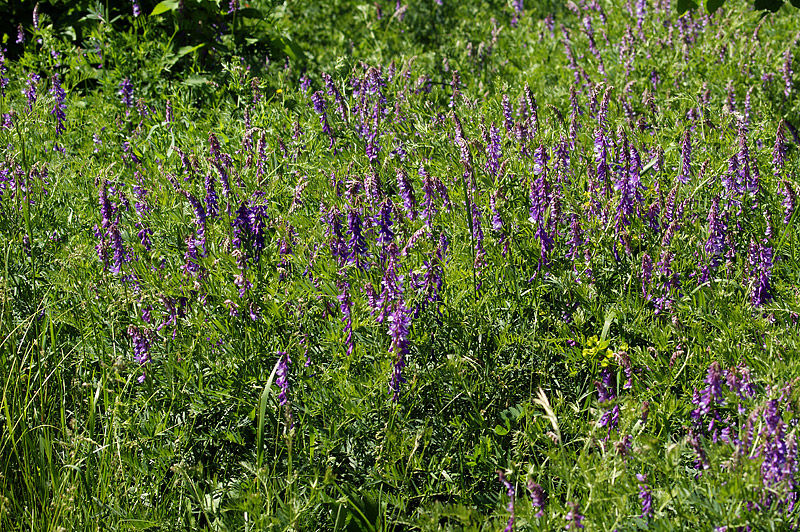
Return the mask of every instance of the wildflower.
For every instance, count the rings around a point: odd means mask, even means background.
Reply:
[[[585,517],[580,514],[579,507],[579,503],[571,502],[566,502],[569,509],[568,513],[565,515],[565,519],[567,522],[565,529],[570,530],[575,530],[581,528],[585,528],[582,522]]]
[[[312,94],[311,98],[313,106],[315,112],[320,115],[320,123],[322,127],[322,131],[329,136],[330,142],[329,148],[332,148],[334,144],[334,140],[332,132],[327,120],[327,112],[326,114],[327,105],[322,91],[317,91]]]
[[[649,487],[646,483],[647,475],[645,474],[636,474],[636,477],[639,483],[639,498],[641,502],[642,508],[641,518],[645,519],[652,516],[652,494]]]
[[[277,353],[279,360],[276,372],[276,377],[275,381],[280,389],[279,396],[279,402],[281,406],[285,405],[288,401],[288,397],[287,395],[289,390],[288,375],[289,365],[291,364],[291,360],[287,353],[279,350]]]
[[[782,205],[784,208],[784,224],[788,224],[790,221],[796,207],[796,196],[795,191],[789,181],[783,179],[781,188],[782,200]]]
[[[141,14],[141,8],[139,4],[138,0],[132,0],[132,11],[133,17],[139,17]]]
[[[785,98],[789,99],[794,87],[794,73],[792,68],[793,58],[791,51],[788,47],[784,54],[784,63],[781,72],[785,83],[784,94]]]
[[[407,382],[401,373],[405,365],[405,359],[408,353],[409,343],[408,338],[411,321],[408,310],[405,305],[401,297],[395,304],[393,312],[389,317],[389,329],[388,333],[392,340],[389,350],[395,357],[389,388],[395,402],[399,400],[400,390],[401,384]]]
[[[460,88],[461,83],[461,79],[459,74],[457,70],[453,70],[452,77],[450,85],[452,90],[452,92],[449,103],[449,107],[453,108],[456,106],[457,102],[461,95]]]
[[[122,103],[126,106],[126,117],[129,113],[129,109],[133,107],[134,103],[134,98],[133,94],[134,88],[130,78],[126,78],[120,82],[119,87],[118,94],[120,95]]]
[[[711,259],[710,266],[715,267],[723,254],[725,246],[726,234],[727,227],[719,212],[719,196],[715,196],[707,218],[709,226],[709,235],[705,246],[705,250]]]
[[[22,24],[18,24],[17,31],[16,44],[23,44],[25,41],[25,35],[24,30]]]
[[[359,258],[367,253],[367,245],[363,233],[362,219],[358,211],[354,209],[350,209],[347,216],[348,224],[348,231],[350,234],[350,238],[348,242],[347,261],[356,265],[356,267],[360,267]]]
[[[56,138],[66,131],[64,124],[66,118],[65,113],[66,106],[65,101],[66,96],[65,92],[61,86],[59,73],[52,76],[52,83],[50,91],[54,99],[54,106],[51,112],[55,117],[56,121]]]
[[[692,150],[690,132],[687,128],[685,132],[683,141],[681,145],[681,165],[680,172],[677,178],[679,182],[684,184],[688,183],[692,175],[691,162],[691,148]]]
[[[527,488],[529,492],[532,506],[539,510],[534,515],[535,517],[540,518],[544,515],[543,509],[544,505],[544,492],[542,486],[530,479],[527,481]]]
[[[39,2],[37,2],[33,10],[32,16],[33,26],[35,30],[39,30]]]
[[[346,335],[346,340],[345,340],[347,355],[352,355],[354,347],[352,332],[352,302],[350,299],[349,292],[350,284],[345,280],[343,280],[337,283],[341,293],[337,296],[342,314],[342,320],[345,325],[344,332]]]
[[[773,253],[772,248],[751,241],[749,251],[750,274],[753,285],[751,296],[751,303],[757,307],[763,305],[772,298],[770,280],[771,273],[773,265]]]
[[[504,127],[506,128],[507,132],[511,133],[514,127],[514,124],[512,116],[512,111],[510,101],[508,95],[503,95],[502,100],[502,107],[504,119]]]
[[[403,200],[403,204],[409,219],[413,220],[416,218],[415,201],[413,186],[406,173],[402,168],[397,168],[396,171],[398,188],[399,194]]]
[[[149,352],[150,344],[147,330],[142,331],[137,327],[132,325],[128,327],[128,335],[133,344],[134,358],[135,362],[142,367],[142,375],[137,379],[141,384],[145,379],[145,375],[144,366],[151,362],[151,357]]]
[[[28,80],[27,85],[23,92],[27,99],[28,107],[28,111],[31,112],[34,105],[37,99],[37,85],[41,78],[38,74],[32,72],[28,74]]]
[[[514,505],[515,499],[515,488],[508,480],[502,470],[497,470],[500,481],[506,489],[509,500],[507,507],[507,511],[509,512],[509,518],[506,527],[504,528],[504,532],[512,532],[514,527],[515,513]]]

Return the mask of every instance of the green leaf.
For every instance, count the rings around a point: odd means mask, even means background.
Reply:
[[[715,13],[725,2],[725,0],[705,0],[705,8],[708,13],[711,14]]]
[[[175,56],[179,58],[183,56],[193,52],[205,46],[205,43],[202,43],[195,46],[187,46],[181,47],[177,52]]]
[[[498,424],[494,427],[494,431],[496,435],[503,436],[507,434],[508,434],[509,430],[505,427]]]
[[[800,0],[790,0],[790,4],[796,8],[800,9]]]
[[[172,11],[178,8],[179,3],[178,0],[164,0],[157,4],[154,8],[149,16],[154,16],[162,14],[168,11]]]
[[[677,0],[677,10],[679,15],[682,15],[691,9],[695,9],[699,6],[695,0]]]
[[[757,10],[769,11],[774,13],[778,11],[783,5],[783,0],[755,0],[754,4],[754,8]]]

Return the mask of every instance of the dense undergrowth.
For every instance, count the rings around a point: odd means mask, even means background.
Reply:
[[[117,13],[93,5],[69,32],[44,15],[10,38],[0,69],[0,368],[0,529],[5,530],[578,530],[786,530],[797,521],[800,304],[797,233],[800,19],[794,10],[767,16],[731,5],[711,16],[694,13],[678,18],[669,2],[537,4],[443,2],[308,2],[216,8],[207,1],[197,5],[215,17],[211,34],[172,1]]]

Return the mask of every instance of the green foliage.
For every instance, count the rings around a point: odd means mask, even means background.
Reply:
[[[763,476],[769,444],[792,446],[797,429],[799,358],[797,208],[784,205],[785,185],[797,190],[800,153],[790,128],[800,121],[796,56],[797,12],[765,17],[740,9],[675,19],[673,7],[650,1],[641,16],[612,1],[581,7],[541,2],[520,13],[504,2],[361,2],[348,0],[259,3],[228,13],[227,2],[188,1],[182,14],[178,2],[142,3],[142,15],[134,18],[127,4],[41,2],[41,24],[18,49],[10,41],[0,124],[0,530],[501,530],[508,522],[509,489],[498,481],[498,469],[515,489],[515,530],[561,530],[571,502],[585,515],[585,530],[788,529],[798,518],[784,503],[794,480]],[[388,392],[397,356],[391,333],[396,317],[381,317],[365,286],[382,292],[388,249],[378,242],[374,189],[391,200],[398,266],[411,325],[398,401]],[[343,242],[350,239],[347,214],[361,213],[366,244],[362,267],[337,255],[340,243],[326,219],[338,209]],[[628,225],[620,221],[625,146],[637,148],[642,186]],[[561,194],[545,205],[540,223],[530,218],[538,171],[533,156],[540,144],[549,154],[549,185]],[[723,385],[703,413],[698,393],[708,391],[709,367],[748,377],[752,392]],[[754,304],[756,243],[773,251],[768,301]],[[711,206],[717,198],[728,230],[723,257],[709,251]],[[744,145],[759,180],[729,185]],[[605,132],[612,177],[599,186],[597,132]],[[55,133],[55,73],[66,90],[64,134]],[[417,202],[413,220],[406,212],[396,170],[406,172]],[[429,221],[423,213],[424,183],[420,168],[438,181]],[[490,170],[492,126],[499,130],[502,169]],[[512,103],[511,121],[531,128],[523,134],[505,130],[503,95]],[[568,172],[557,170],[557,149],[573,137]],[[777,134],[786,137],[785,165],[772,162]],[[528,85],[537,100],[537,114],[519,110]],[[0,2],[15,22],[33,6]],[[533,506],[527,482],[543,487],[545,507]],[[314,104],[318,90],[326,100],[327,133]],[[365,146],[372,127],[380,149],[371,161]],[[354,94],[368,76],[380,76],[379,88]],[[691,162],[682,161],[682,139],[691,132]],[[214,181],[219,210],[212,216],[208,181]],[[652,514],[643,515],[642,489],[652,494]],[[324,79],[325,71],[342,97],[342,112]],[[551,250],[536,230],[553,227]],[[643,254],[654,262],[652,278],[645,280]],[[137,360],[140,339],[149,346],[149,360]],[[572,214],[582,232],[572,249]],[[571,132],[570,87],[578,103]],[[684,166],[693,171],[686,184],[675,181]],[[257,230],[241,229],[240,209]],[[343,306],[349,297],[351,346]],[[441,267],[441,286],[425,281]],[[190,197],[206,210],[201,224]],[[678,220],[672,241],[664,237],[673,220]],[[125,253],[113,256],[117,234]],[[765,428],[781,425],[781,439]]]

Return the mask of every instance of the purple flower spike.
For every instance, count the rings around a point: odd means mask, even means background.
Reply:
[[[392,374],[389,385],[390,391],[393,395],[393,401],[398,402],[400,394],[400,385],[407,382],[401,373],[406,364],[405,360],[408,353],[409,345],[408,337],[411,324],[411,318],[409,312],[401,298],[395,305],[393,312],[389,317],[389,329],[388,333],[392,340],[389,350],[395,357]]]
[[[529,492],[532,506],[539,510],[533,515],[540,519],[544,514],[543,510],[544,506],[544,492],[542,486],[530,479],[527,481],[527,488]]]
[[[291,360],[286,352],[278,351],[277,353],[279,360],[276,375],[276,383],[280,389],[279,396],[279,401],[281,406],[285,405],[288,401],[288,397],[287,395],[289,390],[288,375],[289,365],[291,364]]]
[[[119,85],[119,89],[118,94],[120,95],[122,103],[126,106],[126,117],[129,113],[129,109],[133,107],[134,103],[134,88],[132,83],[129,78],[125,78]]]
[[[506,489],[509,500],[507,507],[507,511],[509,512],[509,518],[506,527],[504,528],[504,532],[512,532],[514,527],[515,515],[515,510],[514,506],[515,500],[515,488],[508,480],[502,470],[497,470],[500,481]]]
[[[692,175],[691,164],[691,148],[692,150],[690,131],[687,129],[684,135],[683,141],[681,145],[681,165],[680,172],[677,178],[680,182],[684,184],[688,183]]]
[[[66,118],[65,113],[66,107],[65,100],[66,96],[65,92],[61,86],[60,77],[58,73],[52,75],[52,85],[50,91],[54,98],[54,106],[51,112],[54,116],[56,120],[56,136],[58,137],[66,131],[64,124]]]
[[[565,529],[570,530],[576,530],[584,527],[582,522],[585,517],[580,513],[579,508],[579,504],[574,502],[566,502],[569,509],[568,513],[565,515],[565,519],[567,522]]]
[[[642,506],[642,511],[641,518],[646,519],[652,516],[652,495],[649,487],[646,483],[647,475],[643,474],[636,474],[636,477],[639,482],[639,496]]]

